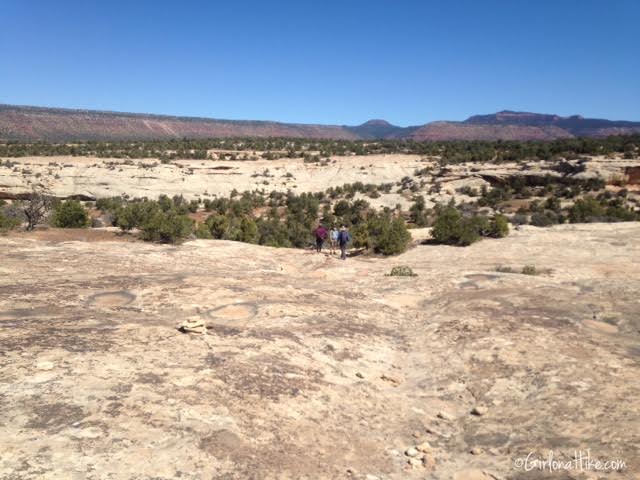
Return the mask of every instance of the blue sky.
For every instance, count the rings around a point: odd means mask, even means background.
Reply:
[[[436,120],[461,120],[471,115],[507,109],[640,121],[640,0],[470,1],[243,1],[60,1],[0,0],[0,103],[80,108],[309,123],[358,124],[372,118],[382,118],[404,127]]]

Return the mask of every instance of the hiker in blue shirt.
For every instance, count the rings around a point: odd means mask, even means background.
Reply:
[[[351,240],[351,235],[345,225],[342,225],[339,232],[338,237],[338,242],[340,246],[341,254],[341,259],[346,261],[346,251],[348,244]]]

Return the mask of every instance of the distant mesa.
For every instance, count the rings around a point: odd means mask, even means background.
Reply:
[[[485,115],[476,115],[467,119],[464,123],[471,124],[508,124],[533,126],[548,125],[554,123],[563,117],[551,114],[542,114],[527,112],[520,112],[505,110],[493,114]]]
[[[396,126],[382,119],[371,119],[358,126],[284,123],[273,121],[230,120],[145,114],[4,105],[0,105],[0,141],[48,141],[52,142],[77,141],[159,140],[181,138],[242,137],[286,137],[353,140],[404,139],[421,141],[460,140],[548,140],[579,137],[600,137],[636,133],[640,133],[640,122],[591,119],[576,115],[565,117],[553,114],[544,114],[504,110],[491,114],[472,116],[463,121],[437,121],[421,125],[405,127]]]
[[[394,126],[385,120],[381,119],[371,119],[361,125],[362,126],[380,126],[391,127]]]

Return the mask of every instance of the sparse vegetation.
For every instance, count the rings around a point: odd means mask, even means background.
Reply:
[[[428,225],[429,221],[429,212],[426,206],[425,200],[422,195],[418,195],[414,198],[414,202],[409,211],[410,219],[411,223],[418,227],[424,227]]]
[[[193,231],[193,221],[186,216],[174,210],[168,211],[155,211],[140,227],[141,232],[140,236],[144,240],[163,243],[178,243],[191,235]]]
[[[53,213],[52,223],[55,227],[64,228],[87,228],[90,224],[90,219],[87,211],[79,201],[75,200],[66,200],[68,201],[59,202],[55,207]]]
[[[179,139],[148,141],[132,141],[57,143],[39,142],[31,143],[9,142],[0,145],[0,157],[48,156],[94,156],[104,158],[132,159],[153,158],[158,159],[163,163],[176,159],[211,159],[240,161],[258,158],[255,153],[248,157],[246,151],[259,152],[262,158],[272,160],[280,158],[303,158],[307,161],[315,163],[335,155],[358,155],[399,153],[416,154],[428,157],[440,156],[440,166],[465,162],[492,162],[497,163],[519,161],[563,159],[557,166],[562,174],[578,171],[581,167],[580,158],[586,155],[606,155],[614,153],[631,157],[636,154],[636,145],[640,144],[640,134],[621,136],[612,136],[605,138],[580,138],[560,139],[549,142],[537,141],[445,141],[423,142],[408,140],[344,140],[291,138],[277,137],[190,139]],[[429,167],[416,171],[416,177],[430,173]],[[578,162],[566,162],[567,158]]]
[[[387,276],[406,277],[414,277],[419,275],[415,274],[411,268],[407,266],[394,266],[391,271]]]
[[[20,221],[17,218],[6,215],[5,211],[0,210],[0,233],[4,233],[8,231],[16,228],[20,225]]]
[[[508,224],[506,218],[498,214],[494,218],[490,219],[482,215],[466,215],[452,204],[443,207],[439,205],[436,209],[436,218],[432,232],[432,236],[438,243],[461,246],[466,246],[478,241],[482,236],[491,237],[503,237],[508,235]]]
[[[204,199],[203,208],[211,214],[203,221],[189,229],[183,219],[198,206],[198,202],[187,202],[181,197],[168,198],[162,195],[157,201],[146,199],[126,200],[120,197],[98,200],[95,207],[112,215],[114,224],[124,230],[141,229],[141,239],[168,242],[174,238],[178,241],[192,234],[199,238],[223,239],[279,247],[305,248],[313,243],[312,231],[319,221],[325,224],[345,224],[352,228],[355,247],[369,250],[385,255],[400,253],[406,249],[410,240],[410,235],[402,218],[395,217],[388,211],[378,213],[364,200],[339,200],[332,207],[328,198],[322,193],[304,193],[300,195],[273,191],[268,196],[256,191],[242,193],[236,192],[227,198]],[[179,234],[162,236],[156,232],[167,231],[168,224],[178,222],[176,230]],[[157,215],[164,212],[164,217]]]
[[[52,206],[52,199],[40,192],[33,190],[27,197],[23,204],[23,210],[27,223],[27,231],[34,230],[35,226],[45,220],[49,214]]]
[[[508,266],[505,266],[499,265],[495,268],[496,272],[503,273],[515,273],[513,268]]]
[[[547,274],[547,275],[552,273],[552,269],[540,269],[532,265],[525,265],[519,270],[509,266],[504,266],[500,265],[495,268],[495,272],[504,273],[508,273],[528,275],[534,276],[536,275]]]
[[[487,232],[487,236],[495,238],[501,238],[506,237],[509,233],[509,224],[507,218],[503,215],[497,214],[489,223],[489,227]]]
[[[367,249],[385,255],[392,255],[404,252],[407,248],[411,239],[411,236],[403,219],[399,218],[394,218],[386,212],[379,214],[371,214],[363,221],[357,224],[352,230],[354,247]]]

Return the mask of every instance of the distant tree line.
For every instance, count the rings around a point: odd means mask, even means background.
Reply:
[[[304,158],[308,161],[319,161],[335,155],[360,155],[401,153],[428,156],[439,156],[444,164],[450,163],[491,161],[498,162],[529,160],[547,160],[557,157],[575,159],[582,155],[598,155],[621,154],[629,158],[637,158],[640,145],[640,134],[601,138],[577,138],[548,141],[455,141],[367,140],[350,141],[346,140],[287,138],[236,138],[182,139],[143,141],[52,143],[42,142],[31,143],[9,142],[0,144],[0,157],[47,156],[93,156],[103,158],[156,158],[166,162],[176,159],[204,159],[213,158],[210,151],[216,150],[215,158],[240,161],[262,158],[271,160],[281,158]]]

